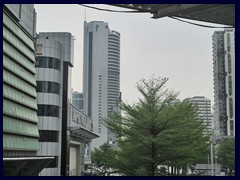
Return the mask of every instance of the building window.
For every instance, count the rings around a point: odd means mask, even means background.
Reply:
[[[58,94],[59,96],[60,92],[60,84],[55,82],[43,81],[37,81],[37,92],[46,93],[51,93]]]
[[[230,76],[228,77],[228,81],[229,85],[228,83],[229,89],[229,94],[231,97],[232,93],[232,77]]]
[[[231,98],[229,98],[229,106],[230,118],[234,117],[233,116],[233,99]]]
[[[233,120],[230,120],[230,135],[233,136],[234,136],[234,127]]]
[[[37,58],[36,56],[36,62],[35,67],[40,68],[49,68],[56,69],[60,71],[60,65],[61,61],[59,59],[51,57],[38,56]]]
[[[39,137],[40,135],[39,139],[39,142],[58,142],[59,134],[59,132],[58,131],[46,130],[39,130]]]
[[[96,25],[96,31],[98,31],[99,27],[99,25]]]
[[[54,105],[44,105],[38,104],[38,108],[37,115],[40,116],[46,116],[55,117],[59,117],[59,107]]]

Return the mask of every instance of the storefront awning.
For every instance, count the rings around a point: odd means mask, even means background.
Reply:
[[[109,5],[121,7],[131,9],[133,9],[140,12],[148,12],[152,14],[153,14],[153,18],[156,19],[164,17],[176,17],[207,22],[233,26],[235,27],[235,4],[107,4]]]
[[[88,130],[80,126],[71,126],[70,125],[71,135],[76,136],[84,140],[84,141],[88,141],[92,139],[98,138],[99,136],[99,135]]]

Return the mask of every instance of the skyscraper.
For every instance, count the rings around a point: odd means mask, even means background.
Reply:
[[[110,30],[108,26],[108,23],[100,21],[94,21],[89,23],[84,22],[84,53],[83,76],[83,89],[85,106],[84,108],[84,112],[93,119],[93,125],[94,131],[99,133],[100,137],[92,142],[92,147],[98,147],[106,142],[114,142],[114,135],[102,124],[101,119],[108,116],[108,113],[114,111],[118,109],[118,102],[120,95],[120,35],[118,32]]]
[[[216,135],[223,136],[235,136],[235,28],[228,28],[223,31],[215,31],[212,37],[213,45],[213,58],[214,90],[214,113],[215,129]]]
[[[39,134],[37,125],[38,121],[37,112],[37,103],[36,99],[37,95],[36,90],[35,67],[34,68],[35,60],[35,54],[34,40],[36,33],[36,14],[33,4],[4,4],[3,7],[3,175],[20,176],[37,175],[53,158],[36,157],[39,146],[39,141],[38,143]]]

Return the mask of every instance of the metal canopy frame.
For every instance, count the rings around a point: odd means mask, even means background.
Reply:
[[[53,157],[20,157],[18,158],[3,158],[3,169],[7,172],[5,172],[7,176],[20,176],[18,175],[25,176],[37,176],[43,169],[47,167],[47,165],[55,158]]]
[[[170,16],[189,19],[192,20],[204,21],[205,22],[221,24],[225,25],[234,26],[235,28],[235,4],[107,4],[110,5],[124,8],[133,9],[137,11],[146,12],[153,14],[152,18],[156,19],[164,17],[170,17]]]
[[[100,136],[80,126],[70,126],[71,134],[72,135],[80,138],[84,140],[85,141],[90,141],[88,140],[94,139],[99,137]]]

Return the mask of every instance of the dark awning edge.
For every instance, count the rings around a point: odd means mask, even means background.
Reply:
[[[47,167],[47,165],[55,158],[53,157],[18,157],[20,158],[15,157],[13,158],[3,158],[3,175],[6,176],[37,176],[43,169]]]

